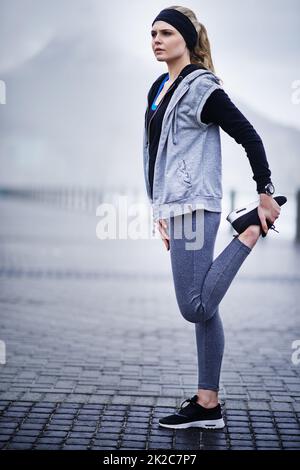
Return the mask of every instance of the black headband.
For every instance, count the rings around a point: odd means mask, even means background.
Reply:
[[[151,26],[157,21],[164,21],[170,24],[174,27],[180,32],[184,39],[188,47],[191,51],[197,43],[198,39],[198,34],[193,24],[189,18],[184,14],[177,10],[172,8],[166,8],[161,11],[154,20]]]

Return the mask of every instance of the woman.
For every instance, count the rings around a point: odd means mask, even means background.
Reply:
[[[249,122],[235,106],[220,85],[220,80],[215,74],[206,30],[190,9],[178,6],[172,6],[161,11],[152,24],[152,47],[157,60],[166,62],[168,70],[153,83],[148,94],[148,105],[145,116],[144,143],[144,173],[147,193],[153,208],[153,215],[167,250],[170,250],[172,270],[177,301],[183,317],[188,321],[195,323],[198,359],[198,392],[191,398],[183,401],[178,412],[160,419],[159,425],[174,428],[187,428],[193,426],[218,429],[224,427],[221,407],[218,401],[219,380],[224,347],[224,334],[218,306],[237,272],[262,233],[264,237],[279,215],[286,198],[273,196],[274,186],[270,178],[271,174],[261,139]],[[239,233],[213,262],[214,245],[221,218],[221,152],[219,126],[245,148],[256,181],[259,200],[256,205],[252,203],[245,207],[230,214],[227,219]],[[182,224],[190,220],[193,233],[201,233],[202,238],[199,249],[187,248],[188,237],[182,233]]]

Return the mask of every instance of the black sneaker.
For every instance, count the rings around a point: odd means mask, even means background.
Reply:
[[[207,429],[220,429],[225,426],[222,415],[220,404],[213,408],[205,408],[197,402],[198,395],[194,395],[191,399],[186,399],[181,403],[179,411],[173,414],[159,419],[159,425],[169,428],[182,429],[193,427],[197,427]],[[187,401],[189,405],[183,406]]]
[[[257,200],[252,202],[229,213],[226,219],[239,234],[246,230],[250,225],[258,225],[261,227],[261,231],[262,237],[265,237],[267,234],[263,231],[259,217],[257,209],[261,200]],[[280,206],[281,206],[287,202],[287,198],[284,196],[279,194],[273,197]],[[274,230],[279,233],[275,228],[274,224],[268,220],[266,220],[268,228]],[[235,238],[239,235],[234,235]]]

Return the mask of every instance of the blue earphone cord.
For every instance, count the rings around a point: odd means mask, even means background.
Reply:
[[[163,80],[155,97],[152,104],[151,109],[154,110],[159,106],[154,104],[160,92],[163,87],[164,83],[168,80],[169,80],[169,76],[167,75],[164,80]]]

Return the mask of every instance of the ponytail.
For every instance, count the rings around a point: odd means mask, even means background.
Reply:
[[[170,8],[176,9],[187,16],[193,24],[195,28],[198,33],[198,40],[196,45],[190,53],[190,59],[192,64],[197,64],[206,69],[211,71],[216,74],[212,58],[211,51],[210,42],[208,36],[207,31],[204,25],[199,22],[194,12],[188,8],[180,6],[171,6]],[[221,83],[223,82],[219,79]]]

